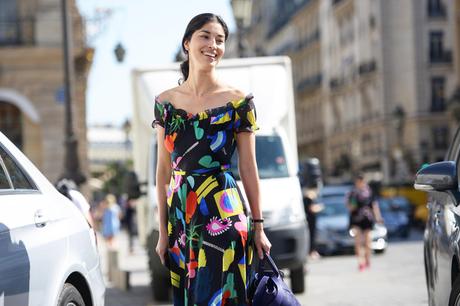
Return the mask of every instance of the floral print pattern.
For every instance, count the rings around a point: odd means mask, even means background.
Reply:
[[[170,272],[174,295],[174,305],[203,306],[222,305],[247,305],[246,292],[248,275],[253,254],[246,208],[241,192],[229,168],[231,157],[236,148],[236,133],[257,131],[256,114],[252,94],[242,99],[232,101],[223,106],[192,114],[180,108],[175,108],[169,101],[160,101],[156,98],[155,103],[153,127],[159,125],[165,129],[164,146],[171,155],[172,173],[167,195]]]

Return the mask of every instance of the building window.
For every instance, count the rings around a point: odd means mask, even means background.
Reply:
[[[431,61],[435,61],[441,59],[443,55],[443,33],[440,31],[432,31],[434,32],[430,32],[430,47],[429,45],[430,59]]]
[[[9,103],[4,102],[0,101],[0,131],[6,135],[19,149],[22,149],[23,140],[22,137],[22,118],[20,110],[15,106]]]
[[[434,112],[440,112],[445,110],[445,78],[443,77],[433,77],[431,80],[431,111]]]
[[[428,0],[428,16],[431,17],[444,17],[446,16],[446,12],[445,7],[442,2],[441,0]]]
[[[442,150],[447,150],[449,145],[449,134],[448,129],[445,125],[440,127],[436,127],[432,128],[433,146],[435,149]]]
[[[0,45],[8,45],[15,44],[19,43],[20,39],[20,23],[18,18],[17,5],[16,0],[1,0],[0,3]]]

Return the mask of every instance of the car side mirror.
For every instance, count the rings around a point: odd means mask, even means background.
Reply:
[[[414,186],[415,189],[423,191],[434,191],[457,190],[458,188],[457,171],[455,162],[451,161],[444,161],[431,164],[428,166],[418,171],[416,175]]]

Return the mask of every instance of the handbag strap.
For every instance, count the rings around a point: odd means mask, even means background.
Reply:
[[[259,261],[259,271],[262,271],[264,262],[268,262],[273,272],[275,272],[275,273],[278,278],[281,274],[274,261],[271,257],[267,252],[264,252],[264,255],[263,260]]]

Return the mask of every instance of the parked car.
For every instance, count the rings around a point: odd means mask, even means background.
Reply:
[[[384,220],[385,225],[387,228],[389,237],[400,237],[407,238],[410,233],[410,215],[412,210],[411,205],[407,199],[403,197],[393,197],[389,198],[379,198],[378,201],[381,213]]]
[[[326,185],[321,188],[319,197],[323,199],[325,198],[332,197],[344,197],[350,192],[354,185],[350,184],[341,184],[339,185]]]
[[[354,233],[349,227],[349,212],[345,204],[346,199],[344,195],[340,196],[328,196],[324,198],[320,198],[318,201],[324,208],[317,214],[317,226],[316,247],[319,253],[325,255],[334,254],[339,252],[354,251]],[[371,233],[372,240],[371,247],[375,253],[382,253],[386,250],[387,244],[387,230],[385,226],[380,224],[376,224]]]
[[[19,305],[23,306],[44,305],[89,305],[100,306],[104,305],[105,288],[101,271],[95,233],[83,215],[73,203],[57,191],[54,187],[27,158],[23,153],[0,132],[0,305]]]
[[[417,173],[414,186],[417,190],[428,191],[428,198],[427,205],[429,213],[424,234],[424,259],[429,306],[454,305],[460,305],[460,224],[460,195],[459,191],[460,149],[460,128],[456,134],[446,156],[445,161],[434,163],[423,168]]]

